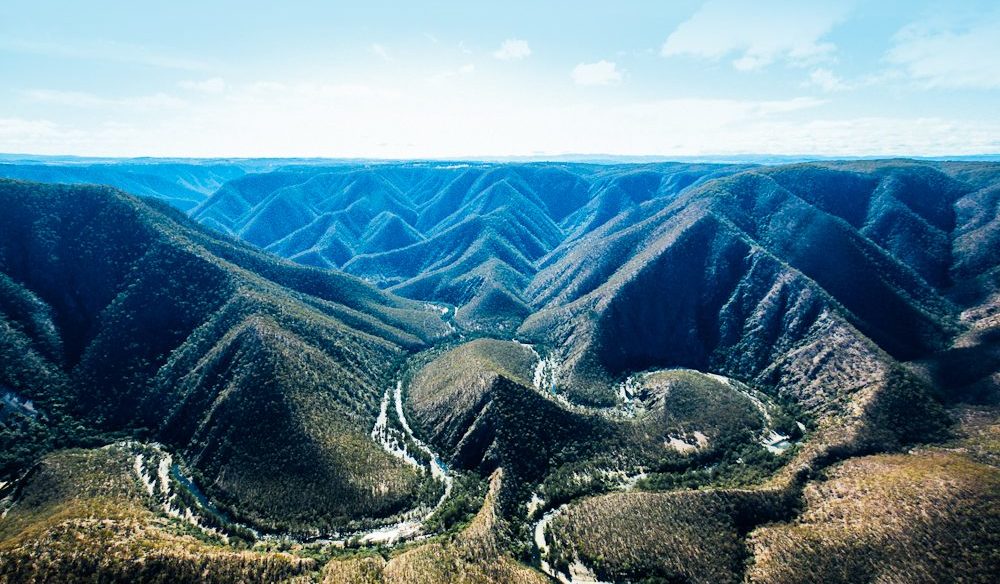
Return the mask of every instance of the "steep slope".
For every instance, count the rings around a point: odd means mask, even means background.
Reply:
[[[497,466],[494,423],[484,414],[491,406],[493,386],[503,377],[523,385],[530,385],[528,377],[536,359],[529,347],[511,342],[481,339],[462,345],[435,359],[414,374],[407,397],[407,403],[412,409],[414,423],[422,432],[451,456],[451,462],[461,467],[474,468],[484,465],[489,471]]]
[[[407,247],[378,254],[357,256],[343,266],[344,271],[386,286],[418,288],[419,279],[425,279],[432,274],[444,272],[445,284],[452,279],[447,275],[458,276],[489,260],[499,259],[520,274],[531,271],[531,257],[540,257],[544,249],[540,242],[518,222],[505,213],[494,213],[486,216],[472,216],[435,236]],[[448,298],[435,298],[444,301]]]
[[[892,254],[892,246],[883,247],[852,227],[848,220],[859,221],[860,212],[847,210],[871,206],[856,193],[872,193],[898,182],[897,171],[877,166],[881,181],[829,168],[778,168],[763,174],[753,171],[704,184],[648,218],[609,231],[597,230],[569,253],[540,271],[526,291],[526,298],[545,307],[522,327],[527,335],[542,330],[558,344],[576,330],[574,347],[563,348],[581,379],[605,370],[613,376],[653,366],[687,366],[753,378],[778,359],[781,353],[807,338],[820,321],[841,320],[897,359],[908,360],[940,351],[960,329],[957,307],[909,265]],[[808,184],[830,173],[828,191],[843,194],[833,216],[784,188],[769,174],[802,173],[801,187],[818,204],[834,210],[834,196]],[[578,325],[557,324],[571,321],[578,315]],[[921,166],[916,181],[929,171]]]
[[[248,216],[251,210],[275,191],[285,186],[299,183],[305,180],[302,172],[289,171],[256,173],[230,181],[223,185],[209,198],[190,211],[191,216],[201,223],[222,232],[232,234],[241,231],[244,218]]]
[[[9,333],[0,342],[5,351],[31,346],[26,366],[5,369],[1,383],[40,405],[58,437],[82,423],[82,433],[126,430],[154,435],[185,455],[209,494],[238,516],[264,528],[326,531],[350,521],[387,517],[413,504],[418,483],[427,479],[380,449],[368,436],[393,365],[406,351],[424,346],[447,331],[437,312],[387,294],[347,276],[297,267],[206,232],[176,214],[107,188],[47,186],[6,181],[0,184],[0,199],[6,212],[0,222],[0,270],[22,300],[4,316]],[[56,382],[40,384],[28,376],[40,370]],[[35,323],[35,330],[17,323]]]
[[[358,246],[358,253],[376,253],[409,246],[422,240],[423,236],[398,216],[389,211],[383,211],[370,222],[366,230],[359,238],[362,244]]]
[[[306,265],[342,269],[405,296],[463,306],[474,302],[464,313],[464,322],[475,328],[493,324],[486,313],[493,305],[502,312],[505,326],[517,325],[526,315],[523,283],[532,277],[546,255],[641,204],[671,197],[712,175],[734,172],[738,168],[715,165],[648,165],[641,168],[574,164],[526,164],[522,165],[472,164],[395,163],[321,168],[292,168],[230,182],[191,213],[196,220]],[[498,284],[483,282],[473,288],[467,280],[459,293],[450,283],[468,273],[486,271],[485,264],[496,258],[507,264],[503,270],[518,274]],[[601,203],[620,195],[620,203]]]
[[[382,556],[376,555],[347,560],[332,560],[323,569],[323,584],[352,584],[360,582],[379,582],[387,584],[434,584],[452,582],[475,584],[502,582],[514,584],[542,584],[548,581],[541,573],[519,563],[504,550],[507,529],[499,508],[504,474],[498,469],[493,475],[482,507],[466,528],[448,541],[433,542],[414,547],[386,561]]]

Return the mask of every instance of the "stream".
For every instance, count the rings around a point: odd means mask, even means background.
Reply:
[[[578,560],[569,566],[569,575],[561,572],[551,565],[546,557],[550,548],[546,537],[545,530],[549,524],[569,507],[570,503],[564,503],[558,507],[547,511],[536,521],[532,529],[533,541],[539,553],[541,571],[552,578],[564,584],[603,584],[587,566]],[[611,490],[618,491],[629,491],[634,489],[639,480],[644,479],[647,473],[639,473],[631,475],[622,474],[619,484]]]
[[[372,431],[372,437],[389,453],[422,470],[426,468],[406,451],[405,442],[397,444],[392,435],[392,431],[400,431],[389,426],[387,407],[391,396],[399,423],[405,436],[428,457],[430,462],[427,467],[432,477],[443,482],[445,487],[442,495],[435,506],[419,518],[407,519],[392,525],[376,529],[357,536],[362,542],[391,544],[415,538],[423,534],[423,525],[450,496],[453,485],[453,478],[437,453],[428,445],[415,436],[405,416],[402,397],[402,381],[398,380],[394,389],[387,389],[382,401],[380,414]]]
[[[402,395],[403,385],[400,379],[394,387],[385,390],[379,415],[371,432],[372,439],[390,454],[419,469],[444,484],[444,492],[433,507],[421,506],[400,514],[403,518],[396,523],[364,531],[309,537],[294,536],[287,534],[261,534],[250,526],[230,519],[214,506],[193,480],[185,475],[160,444],[150,444],[158,452],[159,464],[151,456],[148,462],[141,453],[135,456],[135,472],[149,494],[158,498],[168,514],[217,535],[219,531],[207,527],[202,519],[195,511],[201,511],[214,516],[223,523],[246,530],[263,540],[286,540],[296,542],[344,547],[350,539],[361,543],[391,545],[405,541],[429,537],[424,532],[424,524],[451,496],[454,479],[447,466],[433,449],[414,435],[403,410]],[[176,508],[176,495],[171,488],[173,484],[190,494],[202,509]],[[422,452],[430,463],[421,463],[405,449],[407,440]],[[392,401],[401,430],[390,423],[388,409]],[[173,481],[168,481],[166,476],[168,472]]]

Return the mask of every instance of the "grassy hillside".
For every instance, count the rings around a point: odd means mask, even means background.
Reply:
[[[996,467],[975,463],[962,456],[943,452],[924,452],[912,454],[870,456],[849,460],[827,471],[823,478],[805,489],[805,507],[801,516],[791,524],[762,527],[751,534],[750,542],[755,559],[748,573],[748,581],[769,583],[889,581],[922,582],[958,581],[983,583],[993,581],[1000,563],[997,552],[1000,547],[1000,472]]]
[[[668,493],[616,493],[588,499],[570,506],[555,517],[549,525],[551,548],[547,558],[550,564],[562,573],[593,571],[601,581],[634,581],[716,583],[741,583],[742,566],[748,555],[741,537],[755,525],[787,517],[789,508],[781,493],[768,491],[683,491]]]
[[[512,584],[541,584],[549,580],[540,573],[519,563],[504,552],[505,527],[499,513],[499,495],[504,474],[498,470],[493,475],[483,507],[464,530],[447,539],[417,546],[392,556],[387,560],[379,555],[344,561],[334,559],[323,568],[323,584],[375,583],[386,584],[430,584],[443,583],[484,584],[492,582],[508,582]]]
[[[998,484],[1000,472],[996,466],[998,418],[995,407],[965,407],[954,413],[960,421],[952,438],[937,446],[923,446],[904,454],[884,454],[854,457],[792,480],[739,489],[704,486],[698,489],[661,492],[632,491],[579,499],[555,511],[536,533],[544,535],[546,547],[542,558],[562,574],[592,575],[606,581],[771,582],[850,582],[873,581],[929,582],[950,581],[989,582],[997,565]]]
[[[166,516],[156,511],[133,470],[134,454],[124,445],[94,450],[70,450],[48,456],[39,463],[12,494],[8,488],[3,501],[4,516],[0,519],[0,582],[35,581],[86,582],[140,581],[163,582],[267,582],[290,581],[317,568],[314,561],[282,553],[266,553],[236,550],[205,534],[182,520]]]

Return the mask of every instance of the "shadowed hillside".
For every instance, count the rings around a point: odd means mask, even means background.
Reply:
[[[388,516],[412,506],[421,476],[371,443],[368,435],[384,387],[391,383],[393,362],[447,332],[437,312],[376,290],[351,277],[293,266],[206,232],[177,214],[104,187],[53,187],[7,181],[0,184],[0,198],[5,212],[0,220],[0,270],[5,285],[2,346],[5,353],[24,355],[2,361],[0,383],[20,399],[32,399],[36,411],[20,447],[38,450],[88,439],[96,433],[130,432],[159,439],[182,451],[209,493],[244,520],[268,529],[326,530],[350,520]],[[8,472],[31,460],[28,452],[23,460],[9,460]]]

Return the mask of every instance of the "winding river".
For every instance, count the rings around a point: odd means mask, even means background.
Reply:
[[[143,454],[136,454],[134,471],[148,493],[160,500],[167,513],[208,532],[226,537],[219,532],[204,525],[204,519],[190,509],[178,509],[176,494],[172,491],[175,486],[191,494],[201,508],[227,525],[245,530],[262,540],[280,540],[306,544],[345,546],[349,540],[372,544],[393,544],[426,537],[423,524],[450,498],[454,481],[453,476],[436,451],[415,436],[405,416],[402,399],[403,382],[399,380],[383,394],[380,413],[371,432],[371,438],[390,454],[419,469],[444,484],[444,491],[435,505],[429,509],[418,507],[399,515],[404,518],[393,524],[369,530],[328,536],[302,537],[289,534],[262,534],[250,526],[230,519],[216,508],[190,477],[186,476],[160,444],[149,444],[158,454],[155,464],[153,458],[146,459]],[[430,462],[424,465],[405,449],[407,441],[420,450]],[[393,403],[400,428],[395,428],[390,422],[387,408]],[[174,481],[167,481],[167,468]]]

